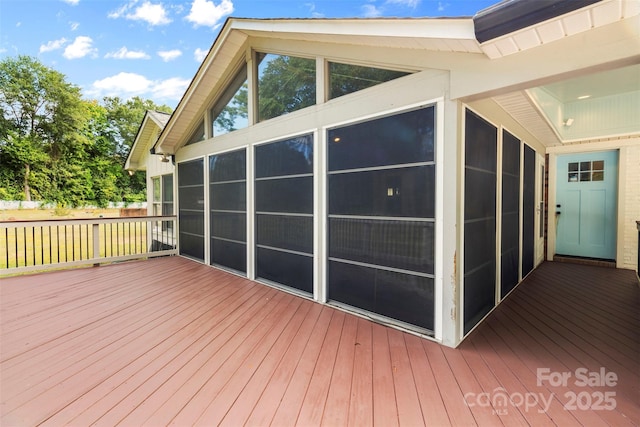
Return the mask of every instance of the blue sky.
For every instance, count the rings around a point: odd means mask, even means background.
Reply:
[[[46,65],[66,75],[68,81],[81,87],[86,99],[100,99],[104,96],[119,96],[125,99],[135,95],[175,107],[227,17],[271,18],[412,17],[447,17],[470,16],[499,0],[141,0],[1,0],[0,5],[0,60],[9,56],[28,55],[36,57]]]

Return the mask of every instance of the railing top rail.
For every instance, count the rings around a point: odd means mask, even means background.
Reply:
[[[4,221],[0,221],[0,228],[18,228],[22,227],[66,225],[87,224],[99,224],[122,223],[146,221],[167,221],[176,219],[176,215],[169,215],[167,216],[145,216],[123,217],[110,217],[88,218],[49,219],[41,220],[26,220]]]

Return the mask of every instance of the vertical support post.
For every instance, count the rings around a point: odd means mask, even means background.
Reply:
[[[99,224],[93,224],[92,226],[93,240],[93,258],[96,259],[100,257],[100,239]],[[94,266],[98,266],[101,264],[99,263],[94,263]]]

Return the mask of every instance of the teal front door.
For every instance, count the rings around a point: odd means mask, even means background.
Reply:
[[[558,156],[557,163],[556,219],[557,223],[556,254],[591,258],[616,259],[617,202],[618,158],[618,151],[601,152],[572,154]]]

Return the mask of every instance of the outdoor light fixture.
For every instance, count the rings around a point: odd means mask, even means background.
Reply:
[[[167,155],[163,153],[162,156],[161,162],[166,163],[167,163],[171,160],[167,157]]]
[[[574,119],[573,118],[570,118],[566,119],[564,123],[563,122],[564,126],[568,127],[572,126],[572,125],[574,121]]]
[[[134,171],[132,170],[128,170],[128,172],[129,176],[133,176],[134,175]]]

